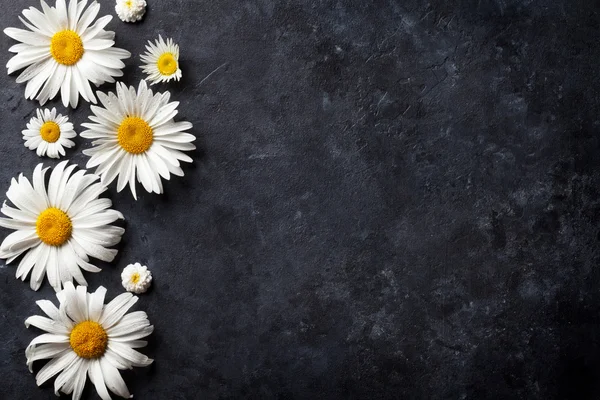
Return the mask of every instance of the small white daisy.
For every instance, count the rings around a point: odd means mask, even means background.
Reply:
[[[151,271],[145,266],[142,266],[139,262],[134,264],[130,264],[126,267],[124,269],[121,275],[123,287],[128,291],[138,294],[145,293],[151,285],[152,277]]]
[[[124,22],[135,22],[141,20],[145,13],[147,4],[145,0],[117,0],[116,3],[115,10],[119,18]]]
[[[147,75],[152,85],[161,82],[167,82],[173,79],[180,81],[182,73],[179,67],[179,46],[173,42],[170,38],[165,42],[159,34],[159,39],[153,44],[150,40],[146,46],[147,52],[139,57],[147,64],[140,66]]]
[[[27,129],[22,131],[25,146],[31,150],[36,150],[37,155],[41,157],[47,155],[51,158],[59,158],[66,155],[64,148],[71,148],[76,144],[70,139],[76,137],[76,133],[73,129],[73,124],[68,121],[68,117],[56,113],[56,108],[46,110],[37,109],[37,117],[33,117],[27,125]]]
[[[60,92],[64,106],[77,107],[80,94],[86,101],[96,103],[90,82],[98,86],[105,82],[114,82],[115,78],[123,75],[122,69],[125,65],[121,60],[132,56],[128,51],[114,47],[114,32],[103,29],[111,20],[113,16],[105,16],[99,19],[92,25],[101,7],[95,0],[86,10],[87,1],[70,0],[68,7],[65,0],[57,0],[55,8],[48,6],[45,1],[41,0],[42,12],[33,7],[23,10],[23,17],[19,19],[29,29],[6,28],[3,33],[22,43],[10,47],[9,52],[18,53],[7,62],[8,74],[25,69],[16,79],[17,83],[27,82],[24,95],[28,99],[37,99],[41,105],[52,99]]]
[[[105,305],[104,301],[106,290],[102,285],[93,293],[88,293],[83,285],[75,288],[71,282],[67,282],[63,291],[56,294],[60,304],[58,308],[49,300],[42,300],[35,302],[48,317],[36,315],[29,317],[25,322],[26,327],[33,326],[47,332],[33,339],[26,349],[27,364],[31,373],[33,363],[37,360],[51,359],[39,371],[36,376],[36,382],[39,387],[55,375],[54,388],[56,396],[61,392],[72,395],[73,400],[80,400],[88,375],[101,399],[111,400],[108,390],[124,398],[133,398],[118,370],[146,367],[154,361],[135,349],[147,346],[147,342],[141,339],[151,334],[153,329],[144,310],[126,313],[139,299],[128,292],[121,294]]]
[[[0,226],[16,231],[6,237],[0,246],[0,259],[7,259],[7,265],[24,254],[16,271],[16,277],[24,281],[31,271],[30,286],[33,290],[39,290],[45,274],[53,288],[57,291],[61,290],[61,285],[74,279],[80,284],[88,285],[80,269],[97,273],[101,269],[89,263],[89,256],[108,262],[112,261],[117,253],[116,249],[108,248],[120,242],[124,229],[110,224],[124,216],[119,212],[111,209],[112,203],[110,199],[99,197],[107,188],[98,181],[99,176],[80,170],[72,174],[77,165],[67,166],[68,161],[62,161],[52,170],[47,187],[45,177],[49,168],[43,168],[43,164],[38,164],[33,173],[32,183],[20,173],[18,179],[13,178],[7,193],[8,198],[16,208],[3,204],[0,212],[10,218],[0,218]]]
[[[184,176],[179,162],[193,162],[191,158],[182,152],[195,149],[193,142],[196,138],[191,134],[182,132],[193,128],[190,122],[175,122],[173,118],[177,115],[178,102],[169,102],[170,92],[153,94],[143,79],[139,85],[137,93],[134,87],[128,87],[120,82],[116,84],[117,94],[97,92],[98,97],[105,108],[92,105],[91,110],[95,115],[88,118],[94,123],[81,124],[88,129],[80,134],[83,138],[94,139],[92,148],[84,150],[83,153],[91,157],[87,164],[87,168],[97,167],[96,173],[101,175],[103,184],[108,185],[118,177],[117,191],[121,191],[129,183],[132,194],[137,200],[136,189],[136,177],[148,193],[163,193],[162,179],[170,180],[170,175]]]

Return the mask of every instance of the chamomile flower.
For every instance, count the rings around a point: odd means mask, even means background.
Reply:
[[[150,40],[146,46],[147,52],[140,57],[146,64],[139,67],[147,74],[152,85],[161,82],[167,82],[173,79],[180,81],[182,73],[179,67],[179,46],[173,42],[170,38],[165,42],[159,34],[159,39],[153,44]]]
[[[121,275],[122,283],[123,287],[128,291],[138,294],[145,293],[151,285],[152,279],[152,275],[146,266],[142,266],[141,264],[136,262],[135,264],[130,264],[126,267],[124,269]]]
[[[72,148],[75,144],[71,139],[76,136],[72,123],[68,122],[68,117],[57,114],[56,109],[48,110],[37,109],[37,117],[33,117],[27,125],[27,129],[22,131],[25,146],[31,150],[36,150],[37,155],[41,157],[46,155],[51,158],[60,158],[60,156],[65,156],[65,152],[64,148]]]
[[[101,270],[90,263],[89,256],[108,262],[114,260],[117,250],[108,248],[120,242],[124,229],[109,224],[123,217],[121,213],[110,208],[112,204],[111,200],[99,197],[107,188],[100,183],[97,175],[87,174],[85,170],[79,170],[73,174],[76,165],[68,165],[68,161],[63,161],[52,170],[47,187],[45,177],[49,168],[43,168],[43,164],[38,164],[33,173],[32,183],[21,174],[17,179],[13,179],[7,193],[8,198],[16,208],[3,204],[0,212],[10,218],[0,218],[0,226],[16,231],[6,237],[0,246],[0,259],[6,259],[7,264],[23,255],[16,272],[16,277],[24,281],[31,271],[30,286],[33,290],[39,290],[45,274],[53,288],[58,292],[62,285],[75,279],[79,284],[87,285],[81,269],[91,272],[97,272]]]
[[[146,0],[117,0],[116,3],[115,10],[119,18],[124,22],[135,22],[141,20],[146,10]]]
[[[147,346],[147,342],[141,339],[151,334],[154,330],[144,311],[127,312],[139,299],[128,292],[121,294],[105,305],[104,300],[106,292],[105,287],[100,287],[93,293],[88,293],[83,285],[75,288],[71,282],[67,282],[63,291],[56,294],[60,304],[58,308],[49,300],[41,300],[36,303],[47,316],[32,315],[25,322],[26,327],[33,326],[47,332],[33,339],[25,350],[28,368],[32,372],[32,364],[37,360],[51,359],[39,371],[35,377],[38,387],[56,375],[53,387],[57,396],[60,392],[71,394],[73,400],[80,400],[88,375],[101,399],[111,400],[108,390],[124,398],[132,397],[119,371],[136,367],[146,367],[154,361],[135,349]]]
[[[70,0],[68,7],[65,0],[56,0],[56,7],[51,7],[41,0],[42,11],[32,7],[23,11],[24,18],[19,18],[28,29],[6,28],[4,34],[22,43],[12,46],[9,51],[17,54],[8,61],[7,66],[9,74],[21,69],[25,69],[16,79],[17,83],[27,82],[24,95],[28,99],[37,99],[41,105],[54,98],[60,91],[63,106],[77,107],[80,95],[85,101],[97,103],[89,82],[98,86],[105,82],[115,82],[114,78],[124,75],[121,70],[126,65],[120,60],[129,58],[131,54],[125,50],[114,47],[114,32],[103,29],[111,20],[113,16],[105,16],[99,19],[92,25],[101,7],[95,0],[86,10],[87,1]]]
[[[170,180],[170,175],[184,176],[179,161],[192,162],[191,158],[182,152],[195,149],[193,142],[196,138],[191,134],[182,132],[192,128],[192,124],[184,121],[176,122],[172,119],[177,115],[178,102],[169,102],[170,92],[154,94],[147,86],[146,82],[142,79],[137,90],[120,82],[116,84],[117,94],[97,92],[98,97],[105,108],[92,105],[91,110],[95,115],[88,118],[94,123],[81,124],[88,129],[80,134],[83,138],[94,139],[92,148],[84,150],[83,153],[91,157],[87,164],[87,168],[97,167],[96,173],[102,177],[102,181],[106,186],[118,178],[117,191],[121,192],[128,183],[133,195],[137,200],[136,189],[136,177],[147,192],[163,193],[162,179]]]

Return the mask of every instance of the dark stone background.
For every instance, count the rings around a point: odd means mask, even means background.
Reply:
[[[108,28],[117,31],[117,45],[136,54],[127,64],[125,81],[135,85],[142,76],[137,66],[145,41],[162,34],[181,44],[184,79],[178,84],[160,85],[181,102],[179,118],[194,122],[198,148],[185,177],[168,183],[165,196],[145,195],[135,203],[128,192],[109,194],[125,216],[127,229],[118,260],[99,274],[87,274],[91,287],[107,286],[111,298],[122,291],[119,277],[123,266],[139,260],[154,271],[155,288],[141,298],[136,308],[147,311],[156,329],[145,352],[157,360],[152,367],[124,373],[127,384],[138,399],[588,399],[600,397],[600,241],[599,37],[599,2],[586,0],[336,1],[149,0],[149,10],[143,24],[124,24],[115,18]],[[40,331],[23,327],[24,318],[38,312],[34,300],[55,297],[47,283],[37,294],[14,278],[15,266],[1,268],[0,370],[2,399],[54,399],[51,384],[38,389],[25,364],[24,348]],[[23,99],[24,85],[16,85],[14,76],[1,76],[0,192],[7,190],[10,178],[22,171],[29,176],[40,159],[24,147],[20,134],[37,105]],[[18,26],[20,8],[38,3],[2,1],[1,27]],[[87,161],[80,151],[90,143],[78,138],[78,147],[67,154],[81,166]],[[90,114],[86,103],[68,114],[79,125]],[[2,62],[9,61],[10,38],[0,35]],[[103,0],[102,14],[113,13],[113,1]],[[97,398],[93,388],[87,387],[87,398]],[[225,66],[203,81],[210,72],[226,62]]]

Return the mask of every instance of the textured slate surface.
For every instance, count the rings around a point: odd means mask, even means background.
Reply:
[[[117,32],[117,43],[137,56],[127,61],[126,81],[135,85],[142,76],[137,67],[144,42],[161,34],[174,38],[182,47],[183,82],[166,86],[181,103],[179,118],[193,122],[199,148],[184,178],[168,183],[165,196],[145,195],[136,203],[128,192],[110,193],[116,208],[125,213],[127,230],[118,260],[97,275],[87,274],[92,288],[105,285],[111,298],[121,292],[119,273],[129,262],[147,263],[155,275],[155,286],[135,307],[147,311],[156,329],[146,353],[157,359],[153,367],[124,373],[130,390],[140,399],[392,399],[588,399],[600,397],[599,215],[600,159],[598,104],[599,19],[597,2],[580,0],[376,1],[247,1],[149,0],[150,10],[142,24],[130,25],[114,20],[108,27]],[[0,268],[0,370],[2,399],[53,399],[51,385],[39,389],[25,365],[24,348],[39,331],[23,327],[24,318],[38,312],[33,301],[54,296],[47,283],[37,294],[14,278],[15,266]],[[37,104],[23,99],[24,86],[16,85],[14,76],[1,76],[0,194],[6,191],[10,178],[22,171],[29,176],[39,159],[23,146],[20,133]],[[0,20],[2,27],[17,26],[19,9],[35,1],[4,2]],[[87,159],[80,152],[90,144],[81,139],[68,156],[82,166]],[[87,103],[68,113],[78,126],[90,114]],[[0,35],[1,62],[6,63],[11,39]],[[102,0],[102,14],[114,14],[112,1]],[[86,389],[87,398],[97,398],[93,388]],[[225,66],[202,82],[209,73],[226,62]]]

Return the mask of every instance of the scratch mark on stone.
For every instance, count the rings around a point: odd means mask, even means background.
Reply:
[[[229,62],[225,62],[225,63],[218,67],[210,73],[196,85],[197,87],[201,85],[203,83],[215,73],[220,69],[229,64]]]

